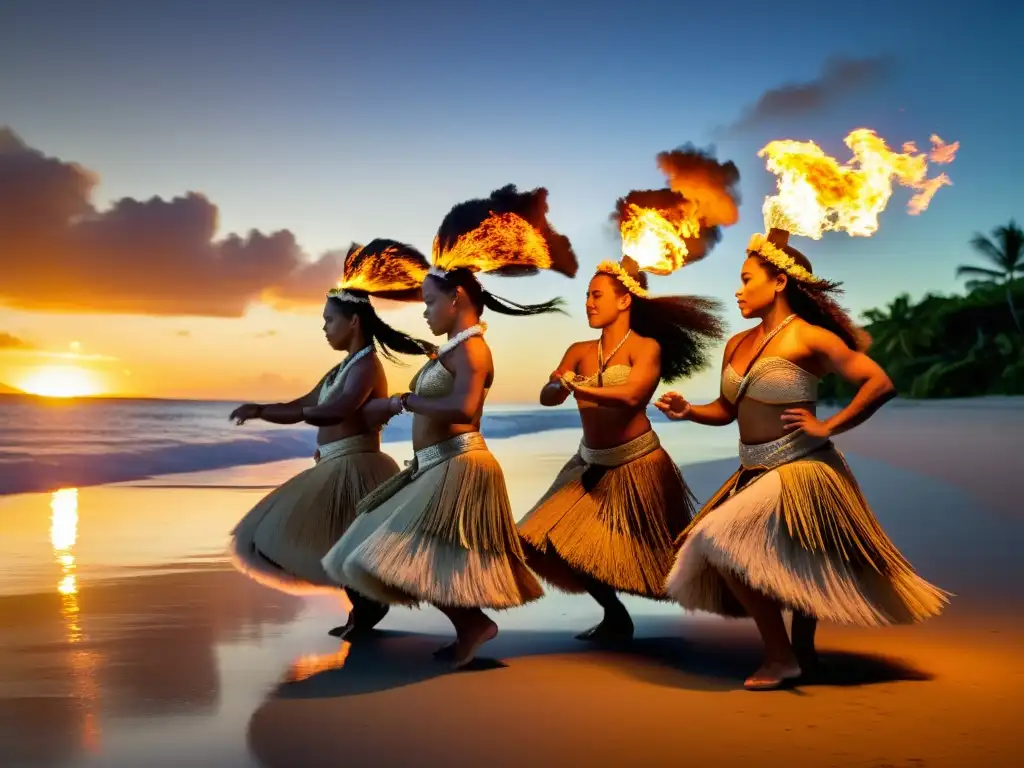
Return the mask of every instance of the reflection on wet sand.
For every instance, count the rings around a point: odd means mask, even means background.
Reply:
[[[100,749],[99,690],[96,676],[101,660],[99,653],[82,646],[84,638],[81,621],[74,549],[78,534],[78,488],[63,488],[52,493],[50,505],[51,511],[50,537],[55,556],[61,569],[61,577],[56,589],[61,597],[61,614],[70,655],[69,659],[73,684],[73,698],[78,702],[81,719],[79,745],[85,751],[94,752]]]
[[[292,663],[285,678],[285,682],[292,683],[303,681],[319,673],[339,669],[343,667],[349,655],[351,644],[343,640],[339,649],[331,654],[308,654],[300,657]]]
[[[80,518],[78,490],[70,487],[51,494],[49,541],[57,568],[52,592],[0,596],[0,766],[62,765],[91,753],[106,752],[108,746],[101,741],[101,726],[111,718],[174,714],[214,714],[221,699],[218,648],[227,644],[256,643],[263,639],[265,625],[284,625],[296,619],[303,605],[299,599],[265,590],[222,564],[167,567],[164,573],[82,584],[78,578],[80,522],[88,520],[87,510]]]

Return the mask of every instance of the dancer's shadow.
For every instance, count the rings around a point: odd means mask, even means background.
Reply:
[[[305,699],[346,697],[395,689],[423,682],[439,676],[504,668],[505,663],[495,658],[481,656],[459,671],[451,670],[450,662],[435,658],[432,653],[449,641],[442,637],[395,631],[381,631],[368,638],[362,638],[351,643],[343,642],[336,653],[304,657],[295,661],[270,696],[280,698]]]
[[[761,665],[763,648],[753,633],[730,633],[698,634],[690,640],[685,635],[685,629],[664,621],[670,627],[662,627],[656,619],[645,627],[645,636],[635,639],[628,648],[619,652],[622,656],[643,659],[646,663],[629,665],[632,674],[647,682],[661,686],[706,689],[737,689],[745,678]],[[806,672],[796,687],[823,686],[848,687],[907,681],[927,681],[933,679],[932,675],[901,659],[877,654],[825,649],[819,651],[819,665]]]
[[[449,662],[435,658],[432,653],[450,639],[441,636],[391,631],[376,633],[375,637],[342,644],[342,652],[311,658],[297,672],[295,664],[270,697],[289,699],[339,698],[391,690],[421,683],[438,677],[514,667],[517,659],[541,656],[580,656],[657,686],[709,691],[736,690],[761,661],[761,647],[755,636],[744,633],[697,633],[690,639],[677,621],[644,621],[643,635],[626,645],[606,646],[575,641],[570,632],[507,630],[486,647],[489,656],[481,656],[461,671],[452,670]],[[926,681],[933,676],[901,660],[874,654],[823,650],[820,665],[801,680],[798,686],[859,686],[902,681]]]

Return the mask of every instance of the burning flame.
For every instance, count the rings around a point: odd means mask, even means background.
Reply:
[[[488,272],[500,269],[518,268],[529,269],[551,269],[552,259],[547,241],[540,231],[519,215],[512,213],[492,213],[478,227],[460,236],[452,247],[441,253],[439,238],[435,237],[432,249],[432,259],[435,266],[448,271],[458,268],[467,268],[475,271]]]
[[[695,215],[691,212],[678,209],[674,211],[661,211],[651,208],[646,208],[630,203],[620,225],[622,244],[622,253],[635,261],[641,270],[660,275],[670,274],[684,265],[689,252],[684,239],[696,237],[699,233],[700,227]]]
[[[914,216],[925,210],[939,188],[952,183],[944,173],[927,179],[928,161],[940,164],[952,163],[960,142],[948,144],[935,135],[931,136],[932,150],[928,153],[919,152],[913,143],[904,143],[902,154],[891,150],[883,139],[870,129],[856,129],[844,139],[854,156],[847,164],[841,165],[813,142],[782,140],[770,142],[757,155],[766,158],[767,169],[777,176],[778,194],[766,198],[763,208],[766,229],[777,227],[802,236],[819,239],[825,231],[844,231],[853,236],[870,236],[878,229],[878,214],[884,210],[892,194],[894,179],[903,186],[916,190],[908,205],[908,212]]]
[[[346,273],[337,284],[337,289],[352,290],[360,290],[370,293],[407,290],[421,285],[427,273],[428,265],[419,258],[410,258],[408,251],[393,245],[376,252],[365,253],[365,246],[360,247],[349,254],[346,260]]]

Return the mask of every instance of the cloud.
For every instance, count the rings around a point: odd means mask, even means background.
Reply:
[[[738,119],[728,125],[717,128],[716,133],[722,136],[735,136],[776,120],[796,117],[823,111],[855,90],[879,83],[894,71],[895,63],[891,57],[883,56],[860,58],[849,58],[838,56],[826,59],[820,76],[815,79],[800,83],[791,83],[767,90],[752,104],[747,105],[742,111]]]
[[[35,346],[26,341],[7,332],[0,331],[0,351],[5,350],[27,350],[34,349]]]
[[[267,331],[261,332],[254,334],[255,338],[271,338],[277,335],[277,331],[273,330],[269,330]]]
[[[341,273],[344,248],[309,261],[288,229],[267,234],[254,229],[245,235],[230,234],[215,240],[219,209],[203,195],[193,192],[168,200],[156,197],[145,200],[123,198],[100,212],[90,200],[99,176],[80,165],[45,155],[27,144],[11,130],[0,125],[0,260],[5,266],[0,288],[0,304],[21,309],[68,312],[237,317],[252,303],[263,301],[282,307],[319,303]]]
[[[180,330],[176,332],[176,336],[186,338],[191,336],[191,331],[187,330]]]

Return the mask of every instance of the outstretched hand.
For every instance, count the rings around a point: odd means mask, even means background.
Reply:
[[[780,417],[783,423],[783,429],[786,433],[798,430],[817,438],[831,438],[831,430],[826,423],[820,420],[808,410],[803,408],[786,409]]]
[[[246,421],[255,419],[259,417],[260,405],[252,403],[248,403],[240,406],[233,410],[229,417],[229,421],[233,421],[238,425],[243,425]]]
[[[692,405],[681,395],[676,392],[672,391],[664,394],[654,403],[655,407],[664,413],[669,419],[676,420],[685,420],[688,416]]]

